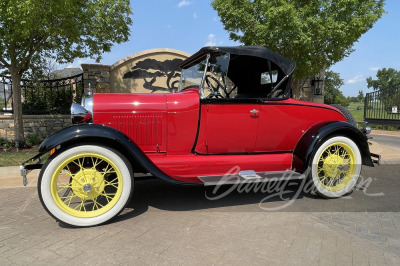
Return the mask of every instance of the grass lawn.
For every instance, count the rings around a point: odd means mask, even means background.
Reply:
[[[13,151],[5,152],[1,151],[0,154],[0,167],[11,166],[17,166],[21,164],[23,162],[27,160],[37,154],[37,148],[33,148],[33,149],[17,151]]]
[[[355,119],[357,123],[360,128],[364,127],[363,120],[364,122],[364,102],[360,102],[354,103],[352,102],[347,108],[351,113]],[[399,129],[399,127],[397,126],[379,125],[369,124],[370,127],[374,129],[379,129],[384,130],[395,131]],[[357,107],[361,107],[361,110],[357,110]]]
[[[364,118],[364,102],[359,102],[355,103],[351,102],[349,106],[347,108],[351,113],[357,122],[363,122]],[[359,110],[357,110],[357,106],[358,107],[362,108]]]

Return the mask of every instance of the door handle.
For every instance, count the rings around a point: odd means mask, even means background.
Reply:
[[[259,110],[254,109],[249,112],[253,114],[254,114],[254,115],[260,112],[259,111]]]

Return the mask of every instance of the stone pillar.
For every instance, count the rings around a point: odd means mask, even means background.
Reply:
[[[89,88],[89,84],[93,92],[104,93],[109,93],[110,91],[110,83],[109,79],[110,75],[110,70],[111,66],[109,65],[95,64],[81,64],[81,66],[83,70],[84,88],[85,94],[86,94]]]
[[[314,92],[314,88],[312,82],[312,80],[316,78],[324,80],[325,78],[325,71],[324,69],[320,71],[320,73],[315,77],[310,77],[303,80],[296,80],[292,82],[292,94],[294,99],[298,99],[303,101],[307,101],[319,103],[324,103],[324,83],[323,81],[322,88],[322,94],[320,95],[315,95]]]

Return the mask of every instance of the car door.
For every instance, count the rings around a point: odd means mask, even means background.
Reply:
[[[258,110],[259,106],[255,101],[246,103],[235,101],[227,101],[214,99],[217,101],[206,100],[201,106],[200,123],[198,137],[195,152],[202,154],[242,154],[253,153],[257,135],[257,130],[259,118]]]

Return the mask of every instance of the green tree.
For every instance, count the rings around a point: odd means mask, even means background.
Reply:
[[[377,79],[373,80],[371,76],[366,79],[368,88],[372,88],[375,90],[379,90],[383,96],[388,98],[394,95],[400,91],[400,71],[398,71],[392,68],[384,68],[380,70],[378,70],[376,75]]]
[[[322,69],[326,69],[351,54],[353,45],[364,33],[368,31],[384,12],[384,0],[251,0],[214,0],[211,4],[218,14],[225,28],[230,34],[231,39],[247,45],[262,45],[295,62],[298,66],[294,75],[294,79],[303,79],[317,74]]]
[[[342,93],[339,89],[342,85],[344,85],[343,79],[341,79],[339,73],[337,73],[329,70],[325,72],[324,101],[327,104],[339,104],[343,106],[347,106],[349,105],[349,101]]]
[[[16,147],[20,147],[25,141],[23,127],[22,115],[21,92],[20,84],[22,76],[27,70],[32,68],[32,63],[40,57],[57,57],[60,63],[71,62],[77,58],[91,57],[99,61],[102,53],[110,51],[113,44],[127,41],[130,33],[129,25],[132,25],[130,0],[71,0],[57,1],[35,0],[1,0],[0,5],[0,68],[7,68],[11,75],[13,86],[14,127]]]
[[[359,90],[359,93],[357,97],[359,102],[365,101],[364,100],[365,96],[363,91],[361,90]]]

